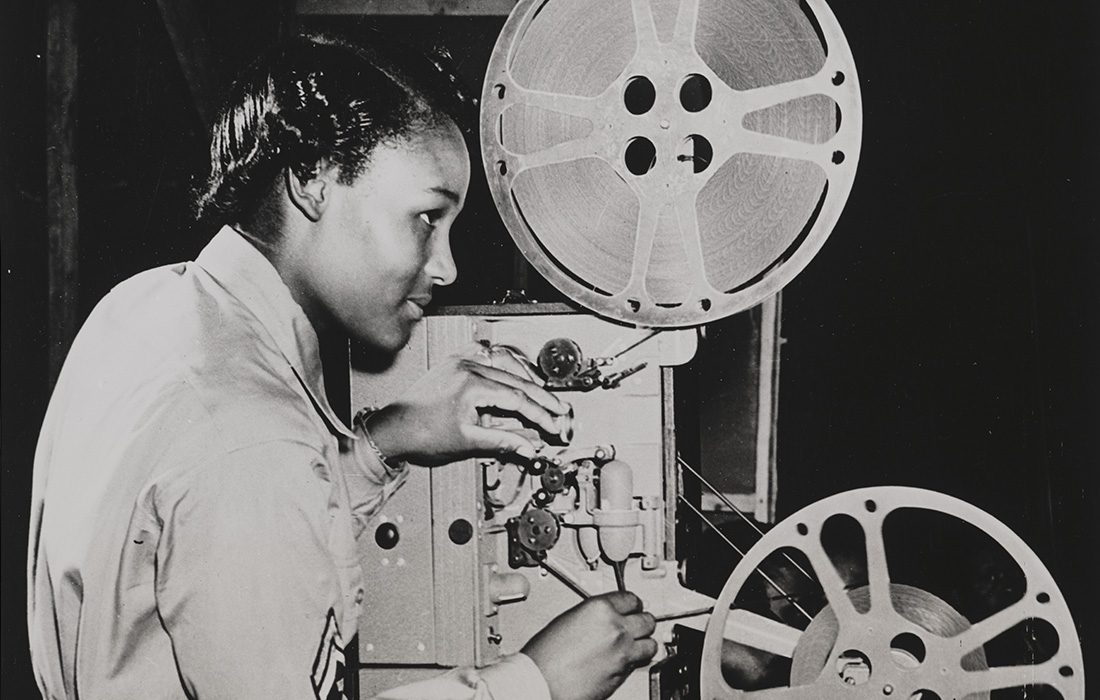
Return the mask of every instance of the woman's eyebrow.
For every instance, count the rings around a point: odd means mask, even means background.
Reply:
[[[458,193],[445,187],[440,187],[431,187],[426,190],[440,195],[446,198],[456,205],[460,203],[461,199]]]

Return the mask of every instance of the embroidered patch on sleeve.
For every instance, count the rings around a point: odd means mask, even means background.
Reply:
[[[345,700],[344,692],[346,665],[344,646],[336,620],[334,610],[330,608],[327,615],[325,626],[311,675],[312,686],[317,700]]]

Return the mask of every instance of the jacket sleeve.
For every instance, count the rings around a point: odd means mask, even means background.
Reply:
[[[340,500],[321,455],[302,443],[274,442],[231,452],[225,462],[189,472],[185,480],[163,485],[154,502],[161,525],[156,582],[157,610],[170,637],[179,676],[189,697],[279,700],[342,700],[346,666],[342,650],[354,634],[366,592],[347,517],[335,517]],[[539,668],[524,654],[513,654],[483,669],[459,668],[426,681],[387,690],[376,700],[550,700],[549,691]]]
[[[192,470],[180,482],[165,484],[156,498],[157,517],[163,525],[157,551],[156,595],[158,612],[170,638],[179,675],[189,697],[278,700],[339,698],[344,672],[343,647],[353,634],[363,596],[361,573],[351,540],[348,518],[335,517],[337,505],[322,457],[310,447],[298,443],[274,441],[230,452],[223,463]]]
[[[344,461],[350,465],[344,472],[353,520],[355,524],[355,536],[359,537],[367,525],[368,520],[379,511],[389,498],[404,484],[408,474],[408,466],[405,462],[394,468],[384,462],[371,446],[357,417],[354,423],[354,432],[358,435],[358,439],[348,441],[343,448],[351,459]]]

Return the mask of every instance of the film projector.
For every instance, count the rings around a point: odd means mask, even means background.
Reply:
[[[1080,643],[1064,599],[1043,564],[1020,538],[988,513],[940,492],[885,486],[836,494],[775,523],[775,409],[779,346],[778,292],[811,261],[837,222],[854,181],[861,145],[861,97],[855,62],[837,19],[823,0],[521,0],[510,13],[493,51],[481,95],[481,154],[493,200],[514,242],[531,266],[573,303],[518,303],[441,309],[422,323],[392,369],[376,374],[352,373],[352,406],[383,404],[440,359],[473,342],[524,355],[575,410],[575,435],[568,445],[546,445],[533,461],[479,460],[411,471],[362,544],[361,561],[374,590],[359,633],[362,696],[462,665],[483,665],[519,649],[541,627],[582,598],[626,584],[658,619],[659,657],[630,676],[614,698],[920,699],[1045,697],[1081,700],[1085,697]],[[714,486],[677,445],[677,370],[698,360],[704,327],[734,317],[746,318],[754,388],[746,447],[724,469],[741,474],[740,487]],[[932,552],[970,542],[965,572],[947,571]],[[720,546],[684,564],[702,532],[718,538]],[[692,583],[691,568],[722,571],[724,586]],[[730,522],[753,532],[751,546],[734,543]],[[489,419],[524,429],[513,416],[485,416]]]

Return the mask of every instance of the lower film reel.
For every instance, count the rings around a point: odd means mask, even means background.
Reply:
[[[481,102],[481,148],[489,185],[500,214],[520,250],[540,274],[575,301],[601,315],[641,327],[692,327],[745,310],[777,292],[810,262],[835,225],[850,191],[860,150],[861,104],[855,65],[840,25],[822,0],[520,0],[504,26],[488,65]]]
[[[878,487],[847,492],[819,501],[792,515],[762,537],[735,568],[718,599],[704,638],[700,678],[701,699],[729,698],[925,700],[1035,698],[1085,699],[1082,654],[1071,615],[1051,575],[1027,545],[1002,523],[976,507],[940,493],[905,487]],[[722,639],[730,607],[744,608],[787,623],[798,640],[789,659]]]

